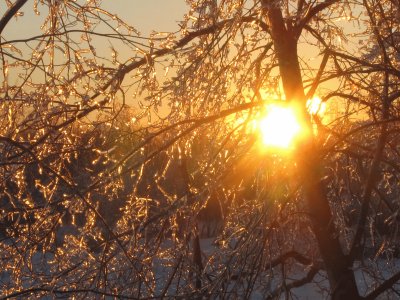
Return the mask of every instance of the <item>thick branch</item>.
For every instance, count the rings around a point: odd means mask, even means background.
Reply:
[[[281,294],[283,288],[290,291],[291,289],[295,288],[300,287],[312,281],[316,274],[318,273],[319,269],[313,266],[308,272],[306,276],[298,280],[288,283],[284,283],[286,284],[282,285],[275,290],[270,293],[266,299],[274,299]]]
[[[173,52],[178,49],[183,47],[196,38],[205,35],[214,33],[218,30],[223,28],[227,24],[237,19],[231,18],[202,29],[188,33],[186,36],[181,39],[171,48],[161,49],[156,51],[152,54],[153,58],[160,57]],[[146,57],[140,60],[125,66],[121,71],[124,75],[140,66],[145,64],[148,62],[148,58]],[[253,16],[249,16],[238,19],[238,21],[243,22],[251,22],[256,21],[262,29],[266,31],[268,30],[268,26]]]
[[[320,66],[316,77],[315,78],[311,87],[306,96],[307,99],[310,99],[314,94],[319,84],[323,73],[327,64],[329,57],[329,53],[327,52],[325,52]]]
[[[18,0],[8,9],[0,21],[0,36],[1,34],[8,23],[11,19],[18,11],[27,1],[28,0]]]
[[[378,64],[370,63],[364,59],[355,57],[347,54],[338,52],[331,49],[327,49],[327,51],[329,51],[332,56],[339,57],[346,59],[350,61],[355,62],[362,66],[366,67],[370,67],[376,71],[383,71],[388,73],[388,74],[400,77],[400,71],[381,64]]]
[[[371,300],[375,299],[381,294],[398,282],[400,281],[400,272],[399,272],[394,275],[381,284],[381,285],[368,295],[364,298],[367,300]]]
[[[280,264],[284,264],[288,259],[292,258],[304,265],[310,265],[312,262],[312,260],[306,257],[300,253],[296,251],[293,250],[283,254],[277,258],[271,261],[269,265],[268,266],[272,268]]]

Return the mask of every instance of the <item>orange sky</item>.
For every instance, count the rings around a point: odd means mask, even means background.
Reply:
[[[183,15],[187,12],[187,7],[184,0],[104,0],[101,7],[111,12],[115,13],[122,19],[135,26],[143,35],[147,35],[151,30],[170,31],[174,31],[179,29],[177,22],[181,20]],[[25,15],[21,18],[15,19],[7,25],[4,31],[4,36],[8,39],[25,38],[41,32],[39,26],[34,26],[40,24],[41,20],[41,16],[36,16],[33,11],[33,1],[28,1],[21,10]],[[4,0],[0,4],[0,15],[3,15],[7,8]]]

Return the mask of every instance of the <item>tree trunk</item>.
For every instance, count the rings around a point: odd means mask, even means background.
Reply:
[[[326,191],[319,171],[322,163],[316,150],[311,141],[309,141],[310,144],[306,146],[298,152],[298,163],[300,174],[306,179],[303,184],[304,194],[312,225],[312,229],[317,241],[319,249],[329,280],[332,299],[360,299],[355,278],[347,257],[343,251],[336,230]]]
[[[306,179],[303,184],[304,195],[311,221],[312,227],[329,280],[332,299],[360,299],[354,275],[348,260],[342,249],[335,226],[327,195],[320,172],[322,164],[318,151],[314,143],[314,138],[311,133],[299,148],[297,155],[298,159],[297,161],[300,174]],[[276,5],[272,4],[268,1],[264,1],[264,5],[266,10],[266,17],[269,27],[277,57],[286,100],[292,103],[298,104],[301,109],[304,120],[308,127],[309,132],[312,133],[312,125],[306,110],[306,102],[297,52],[298,32],[289,24],[285,24],[280,8]]]

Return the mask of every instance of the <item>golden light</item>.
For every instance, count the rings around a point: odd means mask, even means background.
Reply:
[[[264,145],[269,147],[284,148],[289,148],[292,144],[295,139],[301,132],[302,127],[294,108],[289,106],[269,105],[267,108],[266,116],[259,121],[259,128],[262,136],[262,140]]]
[[[324,112],[325,114],[326,107],[326,103],[321,100],[320,98],[315,96],[314,98],[308,100],[306,104],[308,111],[311,115],[316,115],[323,116]]]

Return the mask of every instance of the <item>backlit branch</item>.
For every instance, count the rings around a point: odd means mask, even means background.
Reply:
[[[15,16],[18,11],[27,1],[28,0],[18,0],[9,8],[0,20],[0,36],[6,26],[13,16]]]
[[[320,12],[332,5],[339,2],[341,0],[325,0],[325,1],[314,6],[309,9],[296,27],[298,34],[300,34],[302,30],[311,20],[314,17]]]

